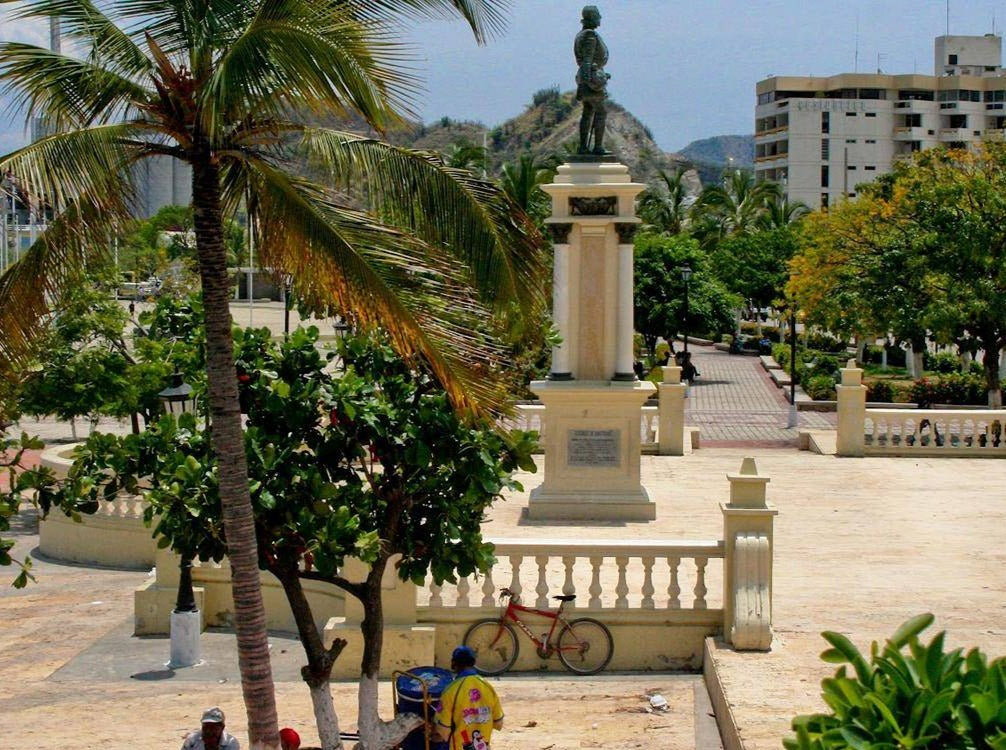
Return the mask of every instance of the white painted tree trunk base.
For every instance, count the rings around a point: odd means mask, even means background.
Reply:
[[[338,718],[335,710],[330,688],[330,684],[327,680],[323,685],[310,687],[310,693],[319,737],[323,750],[344,750],[340,735]]]
[[[361,676],[358,694],[359,715],[358,722],[360,741],[356,748],[360,750],[389,750],[399,745],[408,733],[424,725],[424,719],[419,715],[404,713],[387,722],[381,720],[378,711],[378,679],[374,676]]]

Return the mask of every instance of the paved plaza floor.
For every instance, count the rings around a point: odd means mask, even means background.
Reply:
[[[658,504],[657,521],[608,525],[527,523],[523,519],[526,491],[494,507],[486,536],[624,539],[716,539],[722,534],[718,503],[727,497],[726,473],[736,471],[744,454],[754,455],[760,471],[770,476],[769,495],[780,511],[776,526],[773,649],[765,654],[718,651],[714,658],[745,747],[776,750],[793,714],[823,708],[818,685],[833,669],[818,660],[822,629],[840,630],[862,646],[888,635],[903,621],[918,612],[933,611],[953,646],[983,646],[991,656],[1006,655],[1006,508],[1002,491],[1006,475],[1001,461],[976,459],[845,459],[777,449],[713,449],[681,457],[643,457],[643,480]],[[171,747],[207,703],[222,704],[239,736],[245,723],[227,634],[211,635],[209,668],[168,672],[162,664],[168,645],[162,640],[131,637],[132,590],[147,577],[144,572],[98,570],[43,562],[38,565],[39,582],[20,592],[0,586],[0,607],[6,625],[0,629],[0,681],[10,687],[0,694],[0,737],[20,737],[27,746],[49,744],[68,750],[103,745],[124,748],[126,738],[142,739],[141,746]],[[694,747],[693,712],[694,677],[656,673],[571,680],[562,675],[504,677],[498,681],[512,721],[495,748]],[[313,736],[308,692],[295,677],[300,658],[292,639],[278,635],[273,640],[282,720]],[[355,685],[341,682],[334,690],[339,711],[351,724],[355,713]],[[645,714],[645,691],[661,691],[674,705],[673,715]],[[21,555],[34,545],[30,517],[17,528]],[[522,477],[527,492],[541,480],[534,474]]]

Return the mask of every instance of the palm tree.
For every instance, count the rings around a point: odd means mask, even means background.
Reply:
[[[758,218],[758,226],[762,229],[769,230],[782,228],[797,222],[812,211],[807,205],[799,201],[791,202],[780,193],[772,198],[766,205],[764,211]]]
[[[695,233],[705,247],[710,247],[720,238],[737,233],[745,234],[757,230],[759,218],[765,211],[767,206],[780,192],[777,184],[765,181],[756,182],[751,172],[736,170],[725,177],[723,186],[716,185],[708,186],[703,190],[693,208],[692,219],[695,225]]]
[[[680,234],[688,224],[688,209],[692,202],[684,179],[685,169],[680,167],[672,174],[660,169],[658,176],[660,183],[656,186],[651,186],[639,197],[639,215],[647,225],[658,232],[670,234]]]
[[[460,409],[483,410],[499,407],[504,396],[490,365],[499,353],[471,324],[512,308],[536,315],[544,303],[541,241],[529,220],[493,185],[443,165],[441,159],[304,123],[332,115],[357,114],[379,132],[401,117],[417,84],[393,33],[403,18],[462,16],[480,42],[501,27],[503,0],[132,0],[29,0],[15,12],[22,18],[59,18],[80,58],[10,41],[0,45],[0,78],[7,92],[53,135],[0,158],[0,169],[24,192],[49,204],[56,217],[29,252],[0,278],[0,372],[25,361],[51,303],[76,282],[87,258],[103,251],[111,230],[131,218],[134,163],[152,156],[169,156],[191,165],[195,236],[206,318],[208,401],[232,578],[240,668],[252,750],[278,747],[277,723],[233,355],[224,225],[243,202],[247,207],[265,264],[293,275],[299,294],[310,303],[350,311],[361,326],[383,326],[400,352],[426,361]],[[299,176],[304,162],[296,154],[325,169],[342,192]],[[373,212],[347,206],[339,196],[359,183]],[[361,701],[376,699],[376,674],[361,679]]]
[[[465,169],[473,172],[478,171],[484,173],[487,167],[488,159],[488,153],[485,147],[475,145],[469,141],[464,140],[452,144],[444,155],[445,163],[450,167],[458,169]]]
[[[507,163],[502,166],[500,177],[500,184],[502,188],[515,204],[530,215],[544,218],[544,212],[548,211],[549,201],[545,193],[540,189],[540,185],[547,183],[556,174],[552,164],[544,165],[530,151],[520,155],[516,163]]]

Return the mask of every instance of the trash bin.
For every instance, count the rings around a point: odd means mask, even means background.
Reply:
[[[430,666],[415,668],[407,672],[397,673],[395,679],[396,703],[395,708],[396,714],[405,713],[417,714],[425,718],[432,724],[433,718],[439,706],[439,697],[455,677],[450,670]],[[448,746],[446,742],[437,742],[432,739],[427,747],[427,736],[424,728],[419,728],[408,735],[401,746],[403,750],[446,750]]]

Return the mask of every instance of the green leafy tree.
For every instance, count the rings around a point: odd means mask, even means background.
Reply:
[[[733,328],[733,311],[739,304],[739,299],[727,291],[711,272],[707,254],[700,248],[697,241],[684,235],[660,235],[649,233],[640,233],[635,240],[634,291],[634,317],[636,330],[642,335],[651,360],[654,356],[657,340],[661,337],[670,342],[685,329],[685,284],[681,276],[681,268],[687,265],[694,271],[688,287],[688,308],[687,329],[691,334],[728,332]]]
[[[486,148],[474,144],[467,140],[463,140],[451,145],[444,155],[445,162],[449,167],[468,170],[474,172],[483,172],[487,169],[488,161],[488,153]]]
[[[316,350],[317,331],[299,329],[280,345],[271,344],[266,330],[248,330],[236,334],[241,401],[248,418],[245,445],[249,463],[259,565],[279,578],[293,612],[308,663],[302,674],[310,689],[324,749],[339,747],[338,724],[328,685],[333,664],[346,642],[338,640],[326,650],[301,584],[306,580],[329,582],[360,600],[364,610],[359,725],[364,748],[383,748],[394,746],[415,722],[410,717],[380,724],[376,708],[376,676],[380,666],[383,631],[381,581],[393,559],[396,575],[422,584],[429,573],[437,583],[485,571],[493,563],[492,546],[481,539],[483,513],[507,489],[519,487],[510,477],[517,468],[533,469],[531,436],[520,433],[504,439],[485,422],[472,423],[457,416],[446,393],[428,373],[410,367],[384,341],[365,336],[344,338],[337,349],[345,371],[333,378],[329,359]],[[122,488],[133,491],[147,483],[148,521],[156,523],[154,533],[184,556],[220,560],[226,551],[215,465],[206,436],[189,420],[178,426],[168,416],[154,428],[136,437],[95,436],[86,446],[71,473],[70,497],[89,494],[95,503]],[[363,579],[345,575],[345,558],[358,556],[368,567]]]
[[[384,325],[398,351],[424,357],[458,407],[483,411],[503,403],[489,364],[498,360],[498,348],[469,333],[468,320],[515,303],[522,313],[544,305],[541,242],[533,226],[501,192],[444,166],[437,158],[304,123],[351,112],[381,132],[399,119],[417,85],[396,35],[404,18],[463,17],[479,41],[501,26],[503,3],[486,0],[410,0],[401,4],[355,0],[111,0],[98,6],[88,0],[28,0],[15,11],[19,18],[60,19],[72,56],[13,41],[0,45],[0,79],[9,95],[54,134],[1,158],[0,168],[20,190],[54,206],[55,218],[31,250],[0,279],[0,361],[24,361],[51,301],[73,285],[86,257],[108,253],[108,236],[130,220],[133,164],[150,156],[169,156],[191,165],[195,245],[206,314],[208,399],[232,575],[239,660],[252,750],[278,747],[278,729],[259,579],[230,324],[225,222],[247,201],[264,264],[295,275],[300,296],[319,307],[334,304],[367,327]],[[303,178],[293,154],[318,164],[335,188]],[[370,213],[346,204],[341,187],[365,184]]]
[[[758,218],[759,228],[770,231],[776,229],[784,228],[799,223],[803,217],[811,213],[811,209],[801,201],[790,202],[782,193],[777,193],[768,199],[764,211]]]
[[[789,275],[788,263],[800,244],[796,234],[789,226],[775,229],[748,234],[732,235],[720,241],[711,256],[711,266],[714,272],[728,290],[746,300],[752,300],[758,308],[773,305],[783,294]]]
[[[539,187],[551,180],[555,173],[555,168],[551,165],[543,165],[536,156],[530,153],[522,153],[516,162],[503,164],[499,178],[500,186],[513,201],[518,206],[529,215],[540,220],[546,217],[550,208],[550,199]]]
[[[961,649],[945,650],[945,633],[939,633],[926,645],[918,637],[934,620],[933,614],[923,614],[906,621],[882,646],[873,641],[868,658],[844,635],[831,631],[821,634],[831,647],[820,655],[825,662],[841,664],[833,678],[822,680],[823,698],[831,712],[799,716],[791,723],[796,736],[783,739],[786,750],[837,750],[849,748],[908,748],[993,749],[1006,747],[1006,659],[989,660],[978,648],[964,654]]]

